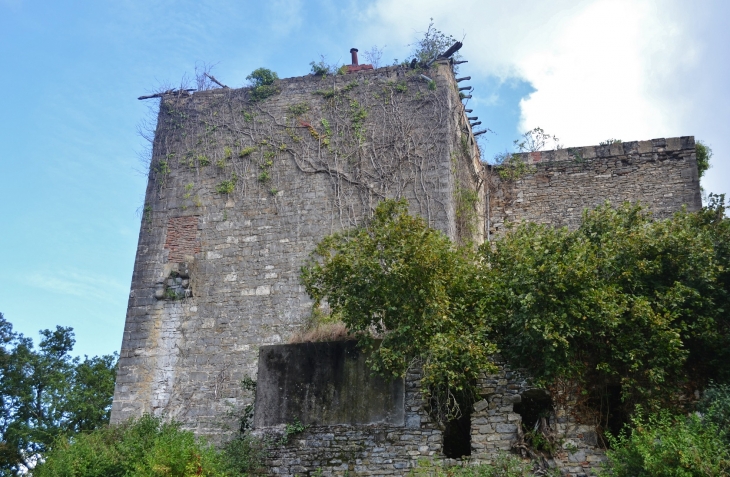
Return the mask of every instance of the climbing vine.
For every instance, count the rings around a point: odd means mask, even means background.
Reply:
[[[199,176],[213,178],[216,185],[212,191],[197,190],[184,192],[197,197],[228,196],[232,198],[271,197],[276,201],[287,186],[281,171],[292,166],[302,172],[326,176],[331,186],[330,207],[341,226],[358,225],[363,217],[368,217],[378,202],[387,197],[409,197],[413,208],[432,224],[445,213],[445,205],[433,196],[443,175],[441,158],[450,156],[445,132],[449,122],[462,106],[448,101],[448,88],[433,89],[417,72],[403,67],[393,67],[380,74],[341,75],[312,79],[312,85],[305,85],[295,101],[279,100],[280,84],[275,73],[260,68],[250,75],[251,87],[246,89],[221,88],[191,95],[174,95],[163,99],[155,143],[152,173],[158,187],[164,187],[165,178],[177,167],[193,168]],[[468,204],[472,198],[466,191],[458,191]]]

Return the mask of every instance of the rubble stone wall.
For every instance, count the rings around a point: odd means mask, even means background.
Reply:
[[[283,476],[308,475],[338,476],[351,475],[365,476],[404,475],[426,458],[437,465],[455,466],[491,463],[501,453],[515,452],[514,445],[518,440],[518,429],[522,424],[522,416],[515,412],[514,406],[530,393],[543,393],[531,387],[529,379],[500,363],[497,374],[485,376],[479,383],[482,399],[475,404],[471,414],[471,455],[462,459],[448,459],[443,454],[443,433],[427,414],[420,386],[420,374],[418,370],[410,370],[405,379],[405,426],[374,425],[360,426],[337,425],[325,426],[311,426],[282,445],[274,445],[269,448],[267,466],[270,474]],[[554,458],[547,461],[550,466],[560,468],[563,474],[570,477],[579,477],[596,474],[606,455],[598,445],[594,427],[577,422],[568,398],[567,404],[553,406],[549,424],[558,437],[561,447]],[[253,434],[262,438],[274,436],[274,440],[283,433],[284,426],[257,427]]]
[[[696,160],[694,136],[619,143],[606,145],[517,154],[529,166],[525,174],[513,180],[502,179],[499,174],[500,166],[490,166],[489,208],[487,218],[490,235],[495,236],[503,232],[506,224],[524,221],[576,228],[585,209],[591,209],[608,201],[615,205],[628,201],[644,203],[658,218],[666,218],[686,206],[688,211],[695,211],[702,207]]]
[[[435,83],[429,83],[412,69],[391,67],[340,76],[290,78],[275,83],[276,94],[261,101],[251,100],[251,89],[221,89],[164,97],[161,101],[115,389],[111,421],[115,423],[147,412],[176,419],[203,436],[225,433],[225,417],[244,408],[251,400],[240,388],[243,377],[256,377],[259,346],[284,343],[308,321],[312,304],[299,281],[299,272],[317,243],[328,234],[362,223],[382,198],[408,198],[412,211],[456,241],[468,229],[477,241],[484,229],[482,222],[464,228],[456,193],[468,187],[479,188],[480,159],[449,64],[442,61],[427,72]],[[483,200],[468,205],[483,211]],[[483,220],[483,213],[472,213],[473,219]]]

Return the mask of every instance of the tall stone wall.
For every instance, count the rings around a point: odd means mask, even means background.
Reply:
[[[312,304],[299,282],[299,270],[323,236],[363,222],[383,197],[407,197],[413,211],[455,240],[482,238],[484,200],[460,201],[464,190],[480,188],[480,162],[450,66],[444,61],[427,71],[435,83],[429,83],[409,69],[389,68],[324,78],[310,76],[276,81],[273,96],[255,102],[251,89],[219,89],[186,95],[166,96],[161,103],[112,408],[112,423],[147,412],[176,419],[200,434],[220,433],[225,414],[248,404],[239,387],[242,377],[256,375],[259,346],[285,342],[306,324]]]
[[[579,224],[584,209],[591,209],[608,201],[615,205],[625,202],[640,202],[651,209],[657,218],[666,218],[686,206],[688,212],[701,208],[701,200],[695,152],[694,137],[683,137],[619,143],[607,145],[518,154],[519,158],[528,165],[524,174],[512,180],[505,180],[499,172],[504,166],[490,167],[488,194],[489,204],[487,219],[490,235],[498,235],[503,232],[506,224],[524,221],[576,228]]]

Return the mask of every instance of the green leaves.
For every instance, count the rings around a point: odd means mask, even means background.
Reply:
[[[718,204],[696,214],[680,213],[670,219],[654,221],[649,213],[640,207],[625,204],[614,210],[607,204],[584,214],[582,226],[576,231],[529,224],[518,227],[493,246],[481,248],[483,262],[489,265],[489,296],[484,297],[484,306],[498,319],[496,339],[504,356],[514,365],[528,368],[535,377],[547,384],[557,378],[569,378],[580,382],[598,399],[607,387],[618,386],[627,414],[636,402],[655,407],[672,402],[687,379],[702,383],[710,378],[727,379],[730,368],[727,364],[727,349],[730,344],[729,321],[726,313],[719,311],[728,307],[727,275],[728,255],[724,245],[730,237],[727,219],[718,214]]]
[[[696,415],[684,416],[673,416],[666,411],[655,413],[643,418],[640,408],[638,414],[632,420],[632,432],[626,429],[616,437],[610,439],[612,449],[607,452],[608,461],[603,475],[616,477],[655,476],[699,477],[728,475],[730,471],[730,451],[721,438],[723,430],[713,423]]]
[[[116,355],[80,359],[69,356],[74,344],[72,329],[58,326],[55,330],[41,330],[42,339],[38,351],[34,349],[32,340],[12,331],[12,325],[0,315],[0,474],[17,471],[21,465],[27,467],[37,456],[51,448],[55,439],[60,436],[69,436],[79,432],[94,429],[108,422],[111,409],[117,359]]]
[[[702,141],[697,141],[695,146],[696,152],[696,156],[698,172],[698,176],[701,178],[710,166],[710,160],[713,156],[713,152],[711,148],[706,144]]]
[[[609,398],[621,404],[610,412],[627,417],[637,403],[652,409],[679,404],[680,393],[690,380],[701,386],[710,379],[730,380],[730,285],[730,220],[724,218],[724,199],[716,196],[710,206],[697,213],[680,212],[670,219],[655,221],[643,207],[625,204],[615,209],[607,204],[584,214],[582,225],[574,231],[524,223],[498,241],[484,245],[476,252],[455,246],[442,233],[428,228],[422,219],[408,215],[405,201],[383,201],[368,225],[328,237],[320,243],[310,263],[302,269],[302,281],[317,305],[324,301],[365,346],[373,346],[373,335],[384,339],[372,358],[373,368],[380,373],[402,375],[415,359],[422,363],[424,372],[422,383],[440,420],[458,416],[459,405],[471,403],[478,374],[492,370],[491,355],[498,351],[513,367],[526,368],[538,383],[547,384],[566,379],[580,385],[597,408]]]
[[[358,333],[364,346],[373,346],[372,336],[382,336],[383,341],[371,358],[373,368],[383,374],[403,375],[414,360],[424,361],[424,390],[444,394],[444,406],[435,411],[438,416],[445,418],[459,412],[457,402],[445,397],[452,394],[462,400],[474,393],[473,385],[480,371],[493,368],[488,356],[497,349],[487,339],[489,324],[481,320],[485,315],[476,312],[475,289],[481,287],[481,281],[476,279],[475,256],[468,248],[456,248],[441,232],[429,228],[422,218],[408,215],[406,202],[387,200],[378,206],[370,223],[363,227],[327,237],[319,245],[309,264],[303,268],[301,277],[307,291],[318,304],[326,300],[333,313],[342,319],[350,331]]]
[[[59,439],[55,447],[32,473],[36,477],[71,475],[81,477],[104,476],[188,476],[212,476],[239,475],[236,468],[242,465],[241,445],[236,446],[238,451],[233,459],[229,459],[204,442],[197,440],[192,432],[181,430],[178,423],[164,423],[161,419],[146,415],[136,420],[132,420],[120,425],[102,428],[90,433],[79,434],[72,440]],[[236,443],[247,445],[247,441],[240,440]]]
[[[245,78],[251,83],[251,89],[249,92],[249,98],[253,101],[260,101],[280,92],[280,88],[274,83],[279,79],[277,74],[271,70],[266,68],[258,68]]]

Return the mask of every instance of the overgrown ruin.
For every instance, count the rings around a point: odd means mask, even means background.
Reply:
[[[406,197],[412,211],[457,242],[497,239],[509,222],[529,221],[576,227],[583,210],[610,201],[641,201],[662,218],[686,206],[691,212],[702,207],[693,137],[658,139],[525,154],[522,161],[528,165],[519,176],[500,174],[500,167],[483,164],[449,59],[439,59],[426,71],[401,66],[358,70],[339,76],[306,76],[275,81],[266,97],[256,97],[250,88],[224,88],[162,96],[113,403],[112,423],[145,413],[166,416],[205,436],[226,434],[226,421],[254,399],[239,386],[247,376],[272,386],[259,386],[254,433],[279,432],[296,413],[308,429],[271,452],[270,471],[282,475],[307,474],[321,468],[325,475],[402,475],[422,457],[457,459],[468,454],[473,462],[488,461],[500,450],[511,450],[519,439],[520,423],[549,408],[551,429],[562,437],[563,449],[555,462],[572,476],[584,474],[602,459],[595,431],[572,416],[570,395],[550,396],[530,388],[529,379],[502,365],[499,375],[483,377],[482,399],[454,429],[442,429],[428,418],[418,386],[419,371],[415,368],[402,381],[371,383],[356,349],[347,343],[285,344],[309,319],[313,305],[299,281],[299,270],[317,243],[330,233],[363,223],[381,199]],[[317,379],[294,367],[307,357],[323,373]],[[355,409],[341,408],[367,393],[376,393]]]

